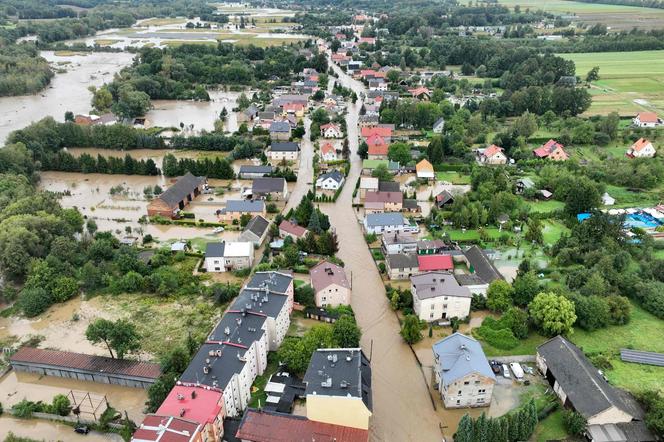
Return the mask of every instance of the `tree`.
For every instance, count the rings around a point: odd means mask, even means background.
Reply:
[[[53,413],[62,416],[66,416],[70,414],[71,410],[71,403],[67,396],[60,394],[58,394],[53,397],[51,408]]]
[[[338,346],[342,348],[358,348],[361,335],[361,332],[353,316],[347,315],[343,315],[337,319],[333,326],[333,336]]]
[[[140,338],[134,325],[126,320],[121,319],[114,322],[106,319],[98,319],[89,324],[86,330],[86,338],[91,342],[95,344],[102,342],[105,344],[112,358],[124,359],[125,354],[140,349]],[[112,353],[114,349],[116,354]]]
[[[512,285],[513,292],[512,296],[515,304],[523,307],[527,306],[533,299],[540,290],[540,286],[538,278],[534,271],[530,271],[517,275]]]
[[[527,111],[516,119],[512,127],[515,137],[522,136],[526,139],[530,138],[538,129],[537,120],[536,115]]]
[[[563,296],[550,292],[542,292],[537,295],[529,305],[529,312],[535,323],[542,331],[546,336],[554,336],[560,334],[568,334],[572,332],[572,326],[576,320],[575,308],[574,303]]]
[[[525,236],[525,240],[538,244],[543,244],[543,236],[542,227],[541,223],[538,218],[530,218],[527,223],[527,230]]]
[[[69,111],[66,111],[64,115],[65,122],[74,122],[75,120],[75,118],[73,112]]]
[[[570,215],[576,216],[577,214],[587,212],[601,205],[601,196],[598,184],[584,176],[581,176],[576,178],[574,185],[574,191],[569,192],[565,199],[565,211]]]
[[[94,86],[90,86],[89,89],[92,94],[91,104],[94,109],[98,112],[107,112],[111,107],[113,103],[113,96],[109,90],[107,86],[103,86],[98,89]]]
[[[576,436],[581,436],[585,430],[587,423],[585,418],[580,414],[572,410],[564,410],[563,413],[563,421],[565,428],[569,434]]]
[[[368,157],[368,144],[364,141],[362,141],[359,146],[357,152],[358,156],[363,159],[367,159]]]
[[[27,317],[33,317],[45,312],[52,303],[52,299],[50,294],[47,291],[40,287],[34,288],[26,288],[21,291],[19,296],[18,305]]]
[[[486,304],[489,309],[494,311],[503,312],[507,310],[512,304],[512,296],[513,290],[509,283],[503,280],[496,280],[491,283],[487,291],[487,300]]]
[[[631,305],[627,297],[622,296],[615,295],[605,298],[609,309],[609,316],[611,324],[616,325],[623,325],[628,323],[630,318]]]
[[[122,118],[129,119],[145,115],[151,106],[149,94],[136,90],[131,86],[127,84],[120,87],[118,96],[118,100],[113,106],[113,112]]]
[[[389,171],[386,164],[382,163],[375,167],[372,171],[372,177],[377,178],[381,181],[392,181],[392,175]]]
[[[320,234],[322,231],[318,214],[318,210],[313,210],[309,220],[308,226],[308,230],[316,234]]]
[[[404,340],[409,344],[414,344],[420,341],[422,338],[420,323],[419,319],[415,315],[407,315],[404,319],[400,333]]]
[[[457,431],[454,436],[454,442],[474,442],[476,439],[474,433],[474,427],[472,419],[468,414],[465,414],[460,421],[458,426]]]
[[[388,159],[392,161],[397,162],[402,165],[407,165],[412,159],[410,152],[410,146],[407,144],[402,142],[398,142],[390,145],[388,151]]]
[[[600,79],[599,72],[599,66],[595,66],[588,72],[586,78],[586,82],[591,83],[589,82],[597,81]]]
[[[244,92],[239,95],[239,96],[237,100],[237,106],[240,111],[247,109],[251,104],[250,100],[247,97],[244,93]]]

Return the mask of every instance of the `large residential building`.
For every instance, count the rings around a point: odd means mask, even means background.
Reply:
[[[221,242],[219,243],[208,243],[206,247],[204,265],[207,272],[222,272],[247,268],[252,267],[253,263],[254,247],[252,242]]]
[[[258,200],[228,200],[226,203],[226,207],[218,211],[218,216],[221,221],[230,222],[234,220],[240,220],[241,216],[247,214],[253,216],[259,216],[266,217],[266,207],[264,201]]]
[[[469,289],[459,284],[452,273],[446,272],[428,272],[411,277],[411,292],[413,296],[413,310],[419,319],[430,322],[449,319],[455,317],[460,319],[469,316],[472,295]]]
[[[272,142],[268,152],[268,157],[272,162],[289,161],[297,161],[299,154],[300,148],[298,143],[292,142]]]
[[[277,141],[288,141],[291,135],[291,127],[289,121],[272,121],[269,126],[269,130],[270,138]]]
[[[310,269],[310,274],[311,284],[314,290],[315,301],[316,307],[336,307],[340,305],[350,305],[351,297],[351,286],[347,278],[343,267],[327,261],[322,261],[318,264]]]
[[[581,414],[586,420],[589,425],[601,425],[625,423],[643,419],[643,412],[634,399],[626,392],[611,386],[591,363],[581,350],[562,336],[556,336],[538,347],[536,357],[536,363],[539,370],[545,377],[548,383],[561,400],[565,408],[570,408]]]
[[[169,187],[165,191],[150,202],[147,208],[148,216],[153,216],[157,215],[169,218],[174,217],[178,211],[182,210],[197,196],[202,192],[207,182],[206,177],[197,177],[188,172],[187,174],[178,179],[176,183]]]
[[[367,233],[374,233],[378,234],[400,232],[417,232],[418,230],[417,226],[412,226],[404,217],[401,213],[395,212],[389,212],[385,213],[381,213],[367,214],[364,219],[363,223]]]
[[[222,393],[218,391],[194,386],[190,386],[176,385],[170,392],[155,414],[161,416],[179,416],[179,418],[186,419],[200,424],[200,432],[203,440],[219,440],[223,433],[223,422],[225,415],[224,404]]]
[[[131,441],[134,442],[157,442],[161,441],[178,442],[199,442],[203,440],[201,435],[202,429],[200,424],[192,420],[183,418],[174,417],[170,415],[165,416],[153,414],[148,414],[133,435]]]
[[[434,363],[434,386],[440,392],[445,408],[460,408],[488,406],[491,402],[493,389],[496,379],[479,342],[458,332],[439,341],[433,345]]]
[[[388,212],[398,212],[402,210],[403,204],[403,193],[397,192],[367,191],[365,195],[364,206],[366,214]]]
[[[360,348],[346,348],[344,349],[319,349],[312,355],[310,363],[303,380],[306,385],[306,400],[307,418],[314,421],[368,430],[370,418],[372,413],[371,374],[369,362]]]
[[[629,147],[625,155],[630,158],[650,158],[655,157],[656,151],[652,143],[648,140],[644,138],[640,138]]]
[[[264,292],[268,291],[275,294],[286,296],[289,312],[293,311],[294,297],[294,290],[293,277],[291,271],[264,271],[254,273],[250,281],[245,286],[246,289],[262,290]]]

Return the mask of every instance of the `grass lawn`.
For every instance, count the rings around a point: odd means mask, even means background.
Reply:
[[[494,347],[484,341],[479,339],[486,356],[498,356],[521,355],[534,355],[536,352],[536,347],[549,339],[533,332],[524,340],[520,340],[518,346],[509,350],[503,350]]]
[[[461,174],[458,172],[452,171],[447,172],[437,172],[436,177],[437,181],[444,181],[449,182],[453,184],[461,185],[470,184],[470,176],[468,175]]]
[[[558,210],[562,209],[564,207],[564,203],[556,200],[550,199],[551,200],[532,201],[528,201],[528,205],[531,207],[531,211],[537,213],[549,213]]]
[[[663,110],[658,104],[664,99],[664,51],[637,51],[633,52],[613,52],[564,54],[560,56],[575,62],[577,73],[582,76],[594,66],[600,66],[600,80],[595,83],[592,90],[593,102],[587,114],[604,114],[614,110],[623,115],[630,115],[641,110]]]
[[[619,356],[619,348],[632,348],[636,350],[659,352],[664,352],[664,328],[662,321],[633,303],[630,323],[623,326],[612,326],[591,332],[576,329],[570,339],[587,353],[603,353],[610,355],[613,368],[605,373],[610,382],[615,385],[631,391],[638,391],[646,389],[660,389],[664,391],[664,385],[662,381],[664,377],[664,367],[660,367],[621,362]]]
[[[557,410],[549,415],[543,420],[539,422],[531,439],[538,442],[546,442],[552,440],[564,440],[567,435],[563,422],[563,414],[562,410]]]
[[[460,229],[445,229],[445,232],[449,234],[452,241],[475,241],[480,239],[479,231],[475,229],[470,229],[463,231]],[[484,228],[490,239],[495,240],[499,238],[503,233],[511,233],[504,231],[500,232],[498,228]]]
[[[556,220],[544,220],[543,223],[543,236],[545,244],[553,244],[559,240],[563,233],[569,232],[568,228],[560,222]]]
[[[261,405],[265,405],[267,396],[264,390],[271,375],[277,372],[279,366],[276,353],[272,352],[268,352],[268,361],[266,369],[263,375],[257,376],[251,388],[251,398],[248,406],[254,408],[259,408],[259,400]]]
[[[615,205],[610,207],[616,208],[635,207],[645,207],[657,205],[659,203],[664,200],[664,193],[656,190],[636,192],[631,191],[626,188],[610,185],[606,185],[606,192],[616,200]]]

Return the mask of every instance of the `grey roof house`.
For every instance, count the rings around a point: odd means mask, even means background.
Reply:
[[[264,177],[271,174],[275,169],[270,165],[241,165],[240,169],[238,174],[240,179],[251,179],[255,178]]]
[[[259,197],[264,197],[268,195],[279,196],[285,199],[288,193],[286,180],[284,178],[276,177],[255,178],[252,183],[252,195],[254,198]]]
[[[492,392],[496,379],[479,342],[458,332],[439,341],[433,345],[435,387],[440,391],[443,402],[446,408],[460,408],[486,406],[491,402]]]
[[[255,245],[260,246],[265,239],[267,234],[269,225],[269,221],[261,216],[257,215],[249,221],[242,233],[239,237],[239,241],[251,242]]]
[[[471,272],[474,273],[487,283],[490,283],[497,279],[504,279],[493,263],[487,256],[482,249],[475,245],[464,251],[464,255],[466,259],[466,262]]]

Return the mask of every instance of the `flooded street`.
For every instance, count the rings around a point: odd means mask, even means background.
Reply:
[[[300,144],[300,160],[298,170],[298,177],[293,189],[290,194],[289,199],[285,208],[284,213],[288,212],[291,208],[295,208],[308,191],[312,189],[312,183],[314,179],[313,174],[313,164],[314,148],[310,138],[310,129],[311,121],[308,117],[304,119],[305,134]]]
[[[76,113],[88,113],[91,108],[90,104],[91,94],[87,88],[92,85],[100,86],[105,82],[111,81],[114,74],[130,63],[133,58],[133,54],[125,53],[90,53],[79,55],[58,56],[52,51],[42,51],[40,55],[53,64],[56,70],[60,68],[65,69],[66,73],[59,73],[53,78],[49,87],[36,94],[32,95],[9,97],[0,97],[0,143],[4,142],[10,132],[24,127],[47,116],[51,116],[58,121],[64,121],[64,115],[67,110]]]
[[[441,420],[433,409],[425,381],[414,356],[399,334],[399,323],[388,302],[383,283],[365,242],[361,228],[353,211],[352,202],[353,185],[346,185],[337,202],[333,204],[320,204],[321,209],[329,216],[338,236],[340,247],[338,255],[345,263],[345,268],[352,281],[352,305],[359,325],[363,332],[361,344],[367,356],[371,358],[372,376],[373,414],[371,428],[371,438],[375,441],[404,441],[439,442],[442,436],[439,427]],[[346,183],[355,183],[361,172],[361,158],[356,154],[358,146],[358,118],[361,102],[350,105],[347,122],[352,167]],[[332,65],[342,84],[353,89],[359,96],[364,90],[363,86],[346,75],[337,66]]]
[[[123,440],[119,435],[110,433],[103,434],[96,432],[91,432],[87,435],[81,435],[74,432],[71,426],[44,420],[34,419],[30,420],[14,418],[4,413],[0,418],[0,437],[4,438],[11,432],[17,436],[28,437],[38,440],[50,441],[60,441],[67,442],[71,441],[92,442],[119,442]]]

